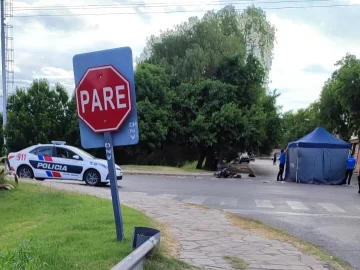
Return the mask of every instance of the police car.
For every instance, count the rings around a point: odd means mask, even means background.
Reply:
[[[10,153],[8,157],[10,168],[15,173],[21,178],[34,178],[38,180],[52,179],[71,180],[85,181],[86,184],[92,186],[105,185],[109,182],[107,160],[98,159],[90,154],[78,148],[71,146],[65,144],[67,143],[60,141],[52,141],[51,144],[40,144],[32,146],[15,153]],[[117,180],[122,180],[123,174],[122,169],[117,165],[115,165],[116,169]]]

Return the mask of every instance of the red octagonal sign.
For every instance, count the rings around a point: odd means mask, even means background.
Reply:
[[[76,90],[77,111],[79,118],[90,128],[96,133],[117,131],[125,121],[131,111],[131,91],[129,82],[117,69],[110,65],[105,66],[89,68],[77,86],[75,92]]]

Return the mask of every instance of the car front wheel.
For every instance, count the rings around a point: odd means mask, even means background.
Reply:
[[[29,166],[25,165],[21,165],[17,170],[17,175],[21,178],[32,178],[30,179],[34,178],[34,175],[32,170]]]
[[[84,180],[87,185],[92,186],[98,186],[101,182],[101,177],[98,171],[94,170],[95,169],[91,169],[87,171],[86,171],[84,175]]]

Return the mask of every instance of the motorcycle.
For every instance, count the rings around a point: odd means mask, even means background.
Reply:
[[[227,178],[241,178],[241,175],[232,171],[230,168],[234,161],[231,161],[227,166],[221,169],[214,173],[214,176],[217,178],[222,178],[220,177]]]

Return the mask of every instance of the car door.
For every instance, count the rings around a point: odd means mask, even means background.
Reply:
[[[54,148],[53,146],[39,146],[29,152],[28,157],[28,159],[29,163],[33,170],[34,176],[36,178],[53,178],[49,170],[50,167],[51,169],[52,164],[52,160]]]
[[[53,169],[55,169],[53,173],[54,174],[55,173],[58,177],[59,178],[63,179],[76,180],[82,180],[81,178],[81,174],[83,170],[83,166],[84,162],[82,158],[78,155],[72,151],[64,147],[58,146],[56,146],[55,149],[54,162],[60,165],[57,167]],[[76,157],[78,158],[74,158],[74,156]]]

